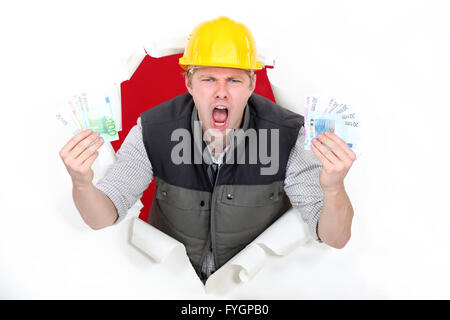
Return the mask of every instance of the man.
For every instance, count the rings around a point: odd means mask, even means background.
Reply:
[[[335,248],[343,248],[349,239],[353,212],[343,181],[356,156],[343,140],[328,131],[313,141],[312,152],[303,150],[303,117],[285,109],[254,93],[256,77],[253,71],[263,67],[257,59],[253,37],[246,27],[227,18],[221,17],[197,26],[189,38],[180,66],[186,71],[185,81],[188,92],[142,113],[135,126],[130,131],[117,154],[117,161],[95,187],[92,183],[93,174],[91,167],[103,142],[96,133],[85,131],[72,138],[59,152],[73,181],[73,196],[75,204],[85,222],[93,229],[100,229],[118,223],[125,215],[128,209],[140,198],[152,179],[156,180],[155,196],[149,216],[149,223],[183,243],[192,264],[201,280],[205,281],[210,275],[255,238],[292,206],[300,211],[303,220],[307,223],[314,238]],[[187,132],[191,139],[179,140]]]

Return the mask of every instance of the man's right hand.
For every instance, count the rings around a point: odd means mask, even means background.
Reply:
[[[93,142],[99,137],[99,133],[94,133],[89,129],[81,132],[75,136],[63,147],[59,153],[72,179],[73,185],[75,187],[84,187],[90,185],[93,179],[93,172],[91,168],[92,164],[98,156],[98,150],[103,144],[103,139],[99,138],[94,144]]]

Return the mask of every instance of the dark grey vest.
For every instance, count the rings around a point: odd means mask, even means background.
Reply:
[[[224,163],[218,170],[215,185],[211,184],[207,172],[208,163],[195,164],[194,157],[207,148],[205,142],[197,143],[195,139],[191,139],[190,164],[174,164],[171,159],[172,148],[181,142],[171,140],[172,131],[180,128],[187,129],[193,135],[195,128],[192,123],[197,111],[190,93],[185,93],[150,109],[141,114],[144,144],[153,169],[156,185],[156,189],[149,217],[149,223],[184,244],[191,262],[199,275],[202,260],[211,244],[217,269],[218,269],[247,245],[291,207],[289,200],[284,191],[284,183],[287,161],[298,136],[299,130],[303,125],[303,117],[279,106],[267,99],[256,94],[252,94],[245,109],[242,129],[266,129],[269,134],[267,139],[268,151],[272,150],[270,134],[271,129],[279,129],[279,170],[273,175],[261,175],[261,168],[267,168],[271,166],[258,158],[255,165],[246,160],[244,165],[238,163],[239,152],[235,152],[235,163]],[[242,139],[236,143],[235,148],[243,144],[244,155],[249,160],[249,139]],[[261,137],[257,135],[257,146],[258,150]]]

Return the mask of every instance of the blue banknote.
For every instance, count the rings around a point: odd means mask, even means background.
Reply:
[[[354,149],[358,146],[359,136],[359,120],[355,111],[347,104],[342,103],[333,98],[319,96],[309,95],[305,97],[305,126],[304,124],[305,141],[304,146],[305,150],[311,150],[312,139],[317,137],[318,135],[327,131],[332,132],[345,141],[350,148]]]

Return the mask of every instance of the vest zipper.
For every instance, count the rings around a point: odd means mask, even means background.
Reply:
[[[216,176],[213,189],[211,203],[210,227],[210,237],[212,252],[213,254],[215,271],[217,270],[217,266],[218,266],[217,262],[216,253],[216,247],[214,233],[215,235],[214,220],[214,211],[215,203],[216,191],[216,187],[219,176],[221,165],[218,165]]]

